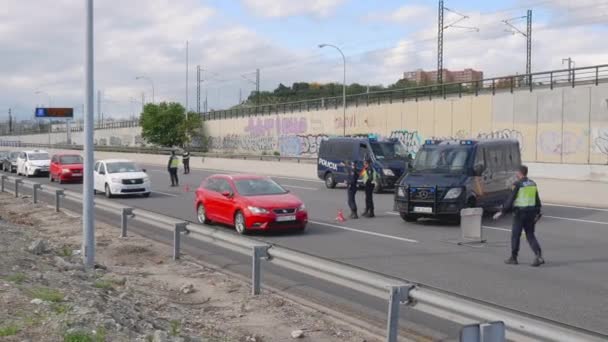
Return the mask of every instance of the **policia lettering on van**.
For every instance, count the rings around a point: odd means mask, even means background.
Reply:
[[[371,165],[378,175],[378,179],[374,191],[378,193],[388,189],[393,189],[398,179],[404,173],[411,158],[405,147],[398,139],[378,140],[374,135],[367,138],[357,138],[349,137],[331,138],[321,142],[318,157],[317,169],[318,177],[325,181],[326,188],[335,188],[337,183],[347,183],[347,172],[344,163],[348,161],[354,161],[358,170],[362,169],[364,159],[370,159]]]
[[[427,140],[418,152],[414,161],[412,169],[400,180],[395,193],[395,209],[406,222],[413,222],[422,217],[434,218],[459,219],[461,209],[469,207],[480,207],[487,209],[500,207],[509,196],[512,184],[516,181],[516,173],[521,163],[520,150],[518,140],[465,140],[447,141]]]

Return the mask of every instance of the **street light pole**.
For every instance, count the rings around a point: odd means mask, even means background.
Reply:
[[[83,254],[84,264],[87,269],[93,269],[95,264],[95,227],[94,222],[95,218],[94,197],[93,199],[94,187],[93,181],[94,147],[93,137],[94,131],[94,54],[93,21],[93,10],[94,12],[93,0],[86,0],[86,6],[85,15],[86,19],[85,48],[85,107],[86,111],[84,117],[84,169],[83,192]]]
[[[328,47],[332,47],[336,49],[341,55],[343,59],[344,74],[343,75],[343,136],[346,136],[346,61],[345,56],[340,48],[334,45],[330,44],[320,44],[319,47],[320,48]]]
[[[146,80],[150,83],[152,91],[152,102],[154,105],[155,101],[155,89],[154,84],[151,78],[150,78],[146,76],[138,76],[137,75],[136,80],[140,80],[141,79]]]

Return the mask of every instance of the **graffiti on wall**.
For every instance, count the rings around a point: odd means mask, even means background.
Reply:
[[[222,137],[209,137],[208,141],[211,150],[237,151],[260,152],[271,152],[276,150],[277,142],[276,138],[272,136],[257,136],[237,135],[233,134]]]
[[[249,118],[247,125],[244,129],[244,132],[252,136],[263,136],[276,134],[276,136],[292,134],[298,134],[305,133],[308,128],[308,123],[306,117],[277,117],[275,118]]]
[[[415,156],[422,143],[422,139],[420,135],[419,135],[417,131],[400,130],[392,131],[389,137],[393,139],[396,138],[405,146],[407,151],[414,156]]]
[[[355,115],[348,115],[344,118],[343,116],[339,115],[334,118],[334,128],[337,129],[351,128],[355,128],[357,125],[357,119]],[[363,120],[366,122],[367,124],[367,120]]]
[[[477,139],[509,139],[518,140],[522,151],[524,148],[524,140],[523,135],[520,131],[512,129],[503,129],[501,130],[497,130],[489,132],[482,132],[477,135]]]
[[[578,153],[584,145],[582,136],[574,132],[567,131],[563,132],[549,131],[539,134],[539,145],[540,151],[545,154],[560,155],[570,155]]]
[[[604,128],[606,129],[596,129],[593,134],[594,138],[594,144],[593,148],[595,153],[601,153],[607,156],[608,156],[608,128]]]

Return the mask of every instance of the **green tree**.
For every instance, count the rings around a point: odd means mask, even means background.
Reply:
[[[144,110],[140,118],[140,124],[142,128],[142,138],[149,143],[165,147],[185,146],[194,137],[198,136],[201,125],[200,116],[193,112],[190,112],[186,120],[185,108],[181,104],[173,102],[168,103],[163,102],[159,104],[149,104],[145,105]]]

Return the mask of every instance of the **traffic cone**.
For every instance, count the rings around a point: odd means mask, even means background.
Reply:
[[[339,209],[338,212],[336,219],[337,222],[345,222],[346,220],[343,214],[343,210]]]

